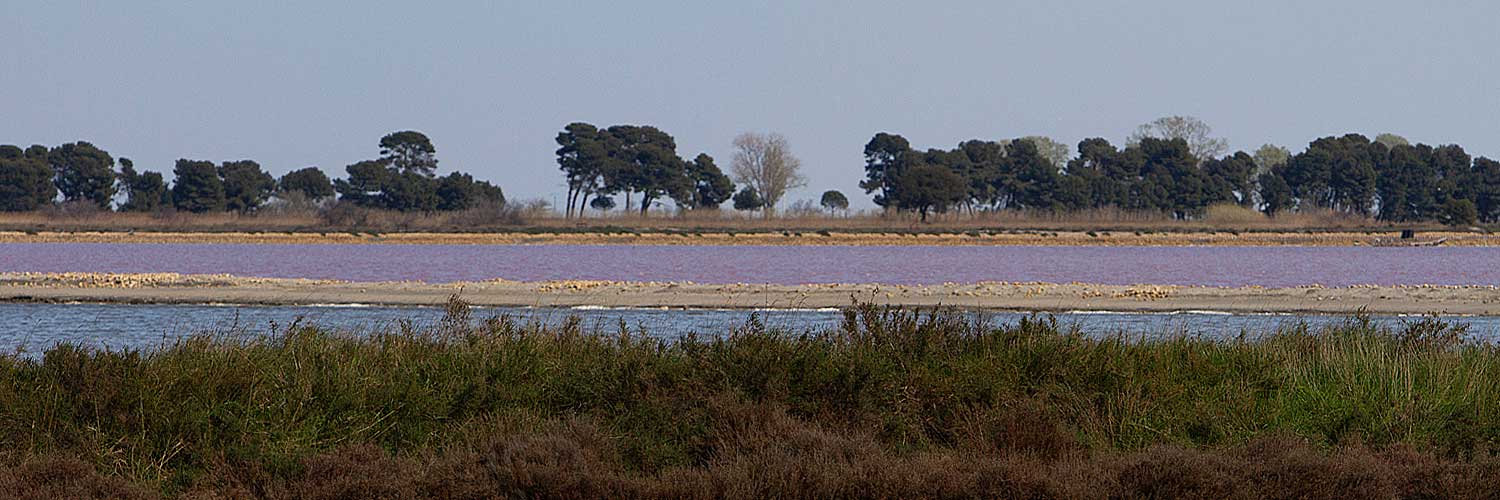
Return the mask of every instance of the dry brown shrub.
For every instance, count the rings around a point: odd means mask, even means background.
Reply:
[[[376,447],[368,445],[356,445],[343,448],[332,453],[314,456],[305,461],[305,473],[289,487],[297,497],[310,500],[359,499],[404,499],[417,497],[416,476],[422,468],[412,460],[393,457]]]
[[[1205,210],[1204,221],[1210,225],[1221,227],[1244,227],[1263,223],[1267,221],[1267,216],[1256,210],[1231,203],[1221,203],[1210,206]]]
[[[521,426],[494,424],[487,439],[477,429],[470,439],[436,450],[397,454],[369,445],[352,445],[304,459],[302,471],[281,479],[251,464],[220,464],[182,496],[195,499],[512,498],[1060,498],[1072,499],[1153,498],[1493,498],[1500,489],[1500,460],[1482,451],[1460,461],[1402,445],[1376,451],[1354,443],[1326,451],[1295,437],[1267,437],[1230,449],[1193,449],[1161,445],[1133,452],[1089,452],[1068,441],[1027,426],[1048,427],[1045,413],[1022,407],[975,413],[969,417],[977,445],[903,452],[874,440],[875,427],[829,427],[798,418],[780,406],[723,397],[713,400],[712,455],[702,463],[670,467],[656,474],[634,470],[620,459],[621,440],[590,420],[574,418]],[[43,459],[0,470],[0,498],[156,498],[117,479],[100,476],[92,465],[79,460]],[[1065,452],[1038,452],[1049,443],[1060,443]]]
[[[1168,446],[1158,446],[1139,453],[1120,458],[1121,464],[1116,475],[1119,495],[1128,498],[1224,499],[1249,497],[1249,492],[1242,490],[1236,480],[1237,463],[1228,457]]]
[[[150,499],[159,497],[120,478],[101,475],[91,464],[74,458],[46,457],[26,462],[15,467],[0,467],[0,498],[11,499],[88,499],[105,498],[126,500],[131,499]]]
[[[594,425],[573,421],[556,430],[539,436],[516,435],[497,440],[479,455],[477,466],[491,477],[496,491],[510,492],[529,497],[562,498],[614,498],[639,495],[641,484],[622,478],[622,469],[607,438]],[[472,477],[478,475],[478,470],[458,471],[447,469],[446,474]]]
[[[1331,454],[1325,454],[1299,438],[1271,437],[1256,440],[1248,445],[1236,458],[1243,462],[1245,488],[1273,498],[1393,498],[1396,492],[1393,470],[1382,460],[1366,448],[1358,444],[1342,448]]]
[[[612,459],[613,450],[595,426],[579,422],[565,422],[553,430],[538,434],[509,434],[496,437],[487,445],[465,450],[453,450],[444,454],[405,458],[394,456],[374,446],[349,446],[334,452],[308,458],[305,462],[305,472],[284,487],[260,485],[259,490],[285,492],[270,496],[314,500],[381,498],[439,498],[450,499],[512,497],[531,498],[633,498],[645,496],[649,484],[641,478],[628,478],[620,464]]]
[[[872,436],[871,429],[834,431],[793,417],[776,405],[723,400],[714,402],[715,457],[703,468],[676,470],[664,474],[660,481],[676,488],[669,497],[732,498],[1009,498],[1054,497],[1060,490],[1030,448],[1042,443],[1063,442],[1054,436],[1039,437],[1049,432],[1023,431],[1020,436],[993,436],[989,449],[983,452],[922,453],[904,457],[882,447]],[[991,431],[1002,433],[1038,416],[1035,412],[1000,412]]]
[[[1053,460],[1081,452],[1082,448],[1076,437],[1061,426],[1061,419],[1050,412],[1045,404],[1030,400],[1018,400],[1007,405],[995,408],[971,408],[958,415],[958,423],[954,431],[954,441],[959,446],[985,453],[1020,454]]]

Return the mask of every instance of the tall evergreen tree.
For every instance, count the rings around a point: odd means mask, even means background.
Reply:
[[[1258,175],[1259,192],[1263,206],[1262,211],[1269,215],[1274,215],[1296,207],[1296,202],[1293,190],[1280,173],[1280,167]]]
[[[1475,158],[1472,166],[1473,180],[1472,184],[1478,220],[1488,223],[1500,222],[1500,162],[1483,157]]]
[[[308,167],[285,174],[278,182],[277,191],[281,193],[299,193],[309,200],[315,201],[333,197],[336,193],[332,182],[326,174],[316,167]]]
[[[949,168],[939,165],[922,163],[906,168],[895,175],[893,190],[895,206],[900,209],[918,211],[921,221],[926,222],[929,212],[946,212],[948,208],[962,201],[967,195],[967,185],[962,177]],[[1038,157],[1041,162],[1048,163],[1045,159]]]
[[[575,213],[582,215],[584,206],[588,206],[590,197],[605,193],[605,178],[612,164],[608,150],[610,142],[598,128],[590,124],[580,122],[568,124],[555,140],[559,147],[556,151],[558,165],[565,175],[567,190],[567,206],[564,215],[570,217]]]
[[[699,154],[693,161],[687,164],[687,176],[692,185],[692,189],[688,190],[689,198],[684,200],[678,200],[678,204],[690,208],[715,208],[731,198],[735,191],[735,186],[731,179],[717,167],[712,157],[706,154]]]
[[[627,208],[632,193],[640,193],[640,214],[645,215],[654,201],[667,197],[684,198],[683,192],[692,188],[686,177],[686,163],[677,155],[675,140],[668,134],[652,126],[616,125],[606,130],[612,138],[612,145],[607,150],[614,164],[613,178],[606,179],[606,191],[611,192],[623,191],[627,197]]]
[[[389,167],[386,162],[379,160],[364,160],[346,167],[347,179],[338,179],[334,181],[335,189],[343,202],[351,203],[357,206],[369,208],[386,208],[387,204],[383,194],[390,181],[396,174],[395,170]]]
[[[1203,174],[1207,177],[1210,185],[1209,197],[1214,201],[1233,201],[1244,207],[1253,207],[1255,200],[1255,178],[1257,165],[1251,154],[1241,151],[1221,159],[1209,159],[1204,161],[1202,167]]]
[[[51,204],[58,194],[53,181],[53,172],[44,157],[29,156],[19,147],[11,145],[2,145],[0,149],[0,211],[28,211],[40,209]]]
[[[408,130],[395,132],[382,137],[379,143],[381,158],[402,173],[416,173],[430,178],[434,176],[438,165],[438,161],[435,155],[436,150],[428,136],[420,132]]]
[[[119,162],[121,166],[120,181],[121,189],[126,195],[126,202],[120,206],[120,211],[137,212],[153,212],[170,203],[170,195],[161,173],[149,171],[137,173],[131,160],[127,158],[121,158]]]
[[[446,211],[463,210],[477,207],[485,203],[490,203],[496,206],[503,206],[505,202],[503,191],[498,187],[484,181],[476,181],[470,174],[454,172],[438,179],[436,189],[438,200],[437,209]]]
[[[200,213],[223,211],[227,205],[223,183],[213,163],[208,161],[199,161],[178,159],[174,167],[174,180],[172,190],[172,200],[177,210]]]
[[[115,184],[114,160],[107,152],[87,142],[81,141],[61,145],[49,151],[47,159],[55,174],[56,187],[66,201],[88,201],[103,209],[108,209],[117,191]]]
[[[892,199],[893,179],[900,170],[917,159],[908,141],[902,136],[882,132],[876,134],[864,148],[866,178],[860,182],[860,186],[866,193],[879,192],[874,198],[875,204],[882,207],[894,206]]]
[[[226,208],[232,211],[245,212],[252,211],[268,200],[275,189],[276,181],[271,175],[262,170],[259,164],[249,159],[231,162],[225,162],[219,167],[218,172],[222,182],[226,200]]]

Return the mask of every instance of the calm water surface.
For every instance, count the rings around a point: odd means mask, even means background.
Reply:
[[[779,246],[619,246],[351,245],[0,243],[0,271],[43,271],[226,273],[245,276],[337,279],[357,281],[413,280],[439,282],[500,278],[519,280],[577,279],[771,283],[780,284],[869,282],[899,284],[971,283],[981,281],[1027,281],[1228,286],[1260,285],[1267,286],[1382,284],[1500,285],[1500,247],[1371,248],[1367,247],[1175,247],[895,246],[883,247],[839,246],[815,247]]]
[[[0,351],[36,354],[61,341],[99,348],[151,349],[185,335],[208,332],[230,335],[267,335],[275,325],[285,326],[296,321],[357,333],[389,329],[404,320],[419,328],[433,325],[444,315],[442,309],[426,307],[297,307],[66,304],[0,304]],[[1195,335],[1213,338],[1234,338],[1242,333],[1255,334],[1304,323],[1314,327],[1347,321],[1341,316],[1234,315],[1195,313],[1157,314],[1108,313],[1091,312],[1055,314],[1060,325],[1075,326],[1088,335],[1124,334],[1136,338],[1153,338],[1169,335]],[[741,310],[475,308],[471,313],[476,320],[507,314],[521,322],[554,325],[576,315],[587,330],[606,333],[617,332],[622,323],[631,330],[671,340],[690,333],[711,337],[721,335],[748,322],[752,312]],[[753,312],[764,324],[798,332],[836,327],[842,316],[835,310],[771,310]],[[1500,317],[1463,317],[1449,320],[1470,325],[1470,333],[1477,338],[1500,339]],[[981,317],[994,324],[1013,323],[1028,315],[1023,313],[987,313]],[[1375,322],[1396,327],[1413,318],[1377,316]]]

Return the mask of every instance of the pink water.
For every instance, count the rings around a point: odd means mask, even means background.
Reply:
[[[1147,283],[1222,286],[1262,285],[1267,286],[1381,284],[1500,285],[1500,248],[1236,247],[1037,247],[679,246],[572,246],[117,244],[42,243],[38,244],[0,244],[0,272],[39,271],[226,273],[245,276],[337,279],[359,281],[412,280],[439,282],[501,278],[516,280],[584,279],[770,283],[780,284],[869,282],[899,284],[934,284],[946,282],[1009,281],[1082,282],[1113,284]]]

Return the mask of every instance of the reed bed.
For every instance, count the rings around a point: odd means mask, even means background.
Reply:
[[[1383,329],[1358,316],[1329,329],[1290,327],[1227,341],[1180,336],[1155,341],[1077,332],[1041,316],[996,329],[949,310],[921,312],[860,306],[848,309],[840,328],[799,333],[766,326],[754,318],[733,331],[667,340],[624,327],[610,332],[585,331],[576,320],[545,328],[504,318],[475,319],[456,298],[440,325],[354,335],[293,323],[258,337],[201,335],[148,351],[103,351],[62,344],[40,354],[0,357],[0,490],[37,497],[208,498],[566,498],[951,497],[1426,498],[1483,496],[1500,488],[1500,460],[1490,451],[1500,435],[1500,353],[1493,345],[1466,338],[1464,327],[1429,318]]]
[[[1268,217],[1256,211],[1232,205],[1211,206],[1201,218],[1186,220],[1156,211],[1133,211],[1110,208],[1069,211],[959,211],[932,215],[923,223],[915,214],[873,211],[848,212],[788,211],[767,218],[760,214],[721,210],[654,212],[644,216],[636,212],[590,213],[587,217],[565,218],[540,205],[519,205],[452,212],[406,213],[339,205],[328,208],[269,208],[253,213],[123,213],[85,209],[0,213],[0,231],[292,232],[552,232],[685,231],[714,233],[733,232],[744,233],[794,231],[879,232],[960,232],[988,230],[1113,231],[1161,231],[1184,232],[1227,231],[1390,231],[1392,223],[1325,210],[1314,210]],[[1439,223],[1401,224],[1401,228],[1443,230]]]

